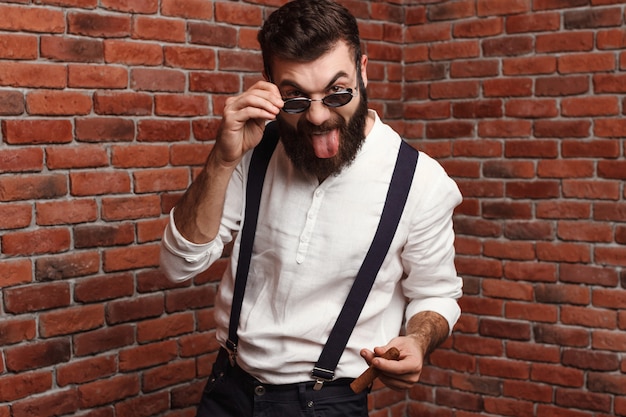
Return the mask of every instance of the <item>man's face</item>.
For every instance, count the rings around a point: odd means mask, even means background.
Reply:
[[[281,111],[278,119],[282,142],[288,155],[296,167],[323,180],[330,175],[338,173],[343,168],[351,163],[360,148],[365,136],[367,117],[367,104],[365,88],[367,83],[366,72],[367,57],[363,56],[359,74],[354,58],[353,51],[343,42],[339,42],[332,50],[315,61],[306,63],[280,60],[274,60],[273,80],[280,90],[283,99],[302,97],[318,100],[330,94],[350,88],[354,95],[349,103],[340,107],[329,107],[320,101],[311,102],[309,108],[298,114],[291,114]]]

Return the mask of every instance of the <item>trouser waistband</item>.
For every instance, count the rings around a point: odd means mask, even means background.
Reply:
[[[299,383],[274,385],[263,383],[245,371],[238,365],[231,366],[228,357],[228,350],[221,348],[216,362],[225,363],[232,378],[238,380],[244,390],[256,396],[270,395],[278,401],[298,401],[304,392],[310,391],[314,393],[316,398],[326,398],[344,395],[354,394],[349,385],[353,379],[349,378],[341,378],[331,381],[325,382],[320,390],[313,391],[314,381],[308,381]]]

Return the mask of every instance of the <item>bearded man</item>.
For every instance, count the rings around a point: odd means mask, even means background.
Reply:
[[[198,408],[198,417],[297,416],[368,416],[367,390],[355,393],[349,384],[369,366],[377,370],[382,382],[393,389],[407,389],[419,380],[425,357],[448,337],[461,312],[457,302],[463,288],[454,266],[452,213],[462,199],[457,186],[434,159],[409,147],[392,128],[385,124],[367,104],[367,56],[362,53],[357,22],[347,9],[329,0],[294,0],[271,13],[259,33],[265,77],[243,93],[226,100],[221,127],[206,164],[172,212],[162,241],[161,266],[171,280],[180,281],[192,278],[222,256],[223,247],[235,238],[231,260],[220,284],[215,306],[216,338],[222,347]],[[390,201],[398,160],[407,153],[416,160],[409,174],[397,174],[397,183],[406,184],[406,195],[401,204]],[[275,136],[275,148],[269,147],[263,169],[251,168],[255,149],[270,140]],[[373,276],[359,302],[348,298],[352,291],[363,292],[361,273]],[[391,226],[383,220],[383,212],[400,206],[397,220]],[[337,357],[331,366],[321,366],[326,349]],[[381,246],[374,237],[380,232],[391,232],[388,243]],[[382,254],[375,268],[365,260],[374,251]],[[381,357],[393,346],[399,354],[394,360]],[[255,203],[250,190],[260,177]],[[343,329],[344,309],[353,323]],[[246,237],[247,222],[254,223]]]

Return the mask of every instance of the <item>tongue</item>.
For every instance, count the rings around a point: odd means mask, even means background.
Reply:
[[[314,148],[315,153],[318,158],[330,158],[336,155],[338,151],[339,145],[339,134],[337,129],[332,130],[323,134],[314,134],[312,137],[312,144]]]

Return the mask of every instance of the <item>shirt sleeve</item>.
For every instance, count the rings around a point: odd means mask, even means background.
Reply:
[[[461,194],[456,184],[436,161],[422,153],[419,160],[414,181],[418,198],[413,208],[411,229],[402,256],[405,271],[407,275],[403,283],[403,292],[409,301],[405,312],[407,320],[421,311],[433,311],[442,315],[448,321],[450,332],[460,316],[460,308],[457,301],[462,296],[462,280],[457,274],[454,262],[455,255],[452,216],[454,209],[462,200]]]
[[[221,257],[225,246],[233,239],[233,235],[238,231],[240,226],[243,195],[243,163],[248,163],[248,158],[244,158],[233,174],[229,182],[219,232],[213,241],[203,244],[196,244],[184,238],[176,228],[173,215],[175,208],[171,210],[161,243],[160,252],[160,268],[171,281],[178,282],[186,280],[205,270]]]

